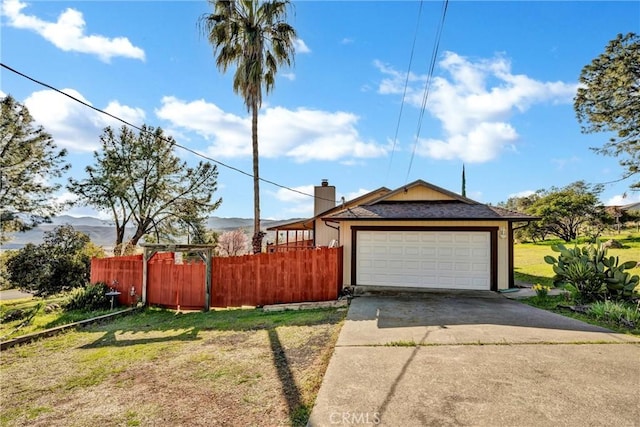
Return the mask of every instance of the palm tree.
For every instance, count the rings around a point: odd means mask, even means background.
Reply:
[[[254,193],[254,232],[252,243],[254,253],[261,252],[263,233],[260,228],[259,161],[258,138],[258,112],[262,103],[263,87],[267,94],[273,90],[278,67],[284,64],[290,66],[294,56],[295,29],[286,22],[289,0],[269,0],[265,1],[251,0],[209,0],[214,8],[214,13],[202,15],[200,22],[213,48],[217,66],[223,73],[233,64],[236,68],[233,80],[233,91],[241,95],[248,110],[252,116],[252,137]]]

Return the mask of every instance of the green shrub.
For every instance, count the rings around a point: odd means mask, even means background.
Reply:
[[[636,325],[640,324],[640,312],[636,306],[628,303],[605,300],[607,301],[594,302],[589,309],[589,314],[593,316],[597,319],[615,323],[624,326],[633,328]]]
[[[9,258],[6,263],[7,279],[16,287],[34,292],[36,296],[47,296],[70,290],[77,287],[82,287],[89,281],[91,256],[96,250],[91,247],[89,237],[85,234],[74,230],[71,226],[66,225],[57,227],[52,231],[44,233],[44,243],[38,245],[28,244]]]
[[[96,284],[90,284],[83,288],[77,288],[72,291],[69,299],[65,306],[65,310],[76,310],[93,311],[106,309],[110,309],[111,299],[106,294],[111,289],[104,283],[101,282]]]
[[[0,290],[10,289],[14,286],[9,280],[8,276],[7,265],[8,261],[17,253],[13,250],[8,250],[0,252]]]

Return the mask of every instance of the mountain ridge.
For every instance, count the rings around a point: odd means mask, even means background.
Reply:
[[[94,244],[107,248],[112,248],[115,237],[115,227],[113,221],[89,216],[75,217],[67,215],[52,217],[50,223],[41,224],[31,230],[19,233],[13,233],[11,240],[1,245],[0,249],[6,250],[23,248],[27,243],[39,244],[43,242],[44,233],[62,225],[71,225],[75,230],[87,234]],[[212,216],[207,219],[207,228],[219,233],[230,231],[240,228],[250,233],[253,228],[253,219],[237,217],[222,217]],[[291,221],[296,219],[279,220],[261,219],[261,226],[265,228]],[[127,227],[131,235],[134,231],[134,227]]]

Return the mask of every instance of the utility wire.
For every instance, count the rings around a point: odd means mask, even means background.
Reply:
[[[103,114],[112,118],[143,133],[153,134],[151,132],[127,121],[115,115],[96,107],[61,90],[51,85],[36,79],[5,64],[0,61],[0,66],[12,72],[37,84],[47,88],[65,96],[99,113]],[[215,163],[221,166],[252,178],[255,176],[250,173],[205,155],[195,150],[180,144],[165,137],[161,138],[167,142],[169,142],[175,146],[195,155],[202,158]],[[335,202],[337,204],[338,200],[333,200],[320,197],[286,186],[264,178],[257,178],[262,182],[293,192],[316,199]]]
[[[420,135],[423,120],[434,72],[436,60],[437,59],[440,43],[448,6],[448,0],[444,0],[443,2],[441,19],[437,29],[436,39],[434,43],[427,80],[425,84],[424,94],[423,97],[414,144],[406,176],[405,183],[408,183],[410,173]]]
[[[411,71],[413,60],[416,42],[420,25],[422,11],[423,5],[423,0],[420,0],[418,14],[414,36],[411,50],[407,73],[405,80],[403,94],[402,98],[397,122],[393,141],[393,145],[391,154],[386,178],[385,183],[388,181],[391,170],[393,158],[395,150],[397,143],[398,135],[406,97],[410,73]]]

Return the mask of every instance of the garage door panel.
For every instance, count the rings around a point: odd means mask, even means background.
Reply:
[[[469,248],[455,248],[454,253],[454,254],[456,258],[461,257],[469,257],[471,254],[472,250]]]
[[[454,241],[458,243],[470,243],[471,239],[471,236],[468,234],[460,234],[460,233],[454,235]]]
[[[356,284],[374,286],[392,286],[461,289],[490,289],[491,254],[490,245],[490,233],[483,231],[471,231],[467,232],[449,231],[358,231],[356,245]]]
[[[475,248],[471,249],[471,256],[475,258],[482,258],[489,257],[489,250],[484,248]]]
[[[403,247],[399,246],[390,246],[388,249],[388,254],[391,256],[402,256],[404,252]]]
[[[472,242],[477,243],[485,243],[489,241],[489,237],[488,232],[486,235],[480,234],[476,234],[472,235],[472,239],[471,237]]]
[[[453,236],[451,233],[447,233],[443,232],[437,234],[437,243],[449,243],[453,241]]]
[[[403,249],[403,253],[406,257],[411,258],[416,258],[420,256],[420,248],[412,247],[406,247],[404,248]]]
[[[377,233],[373,235],[373,239],[371,239],[375,242],[387,242],[388,238],[388,235],[386,234],[377,234]]]
[[[419,240],[424,243],[433,243],[437,242],[437,236],[431,233],[423,233],[419,235]]]
[[[434,247],[422,247],[418,249],[422,257],[428,257],[432,258],[436,256],[437,256],[437,249]]]

